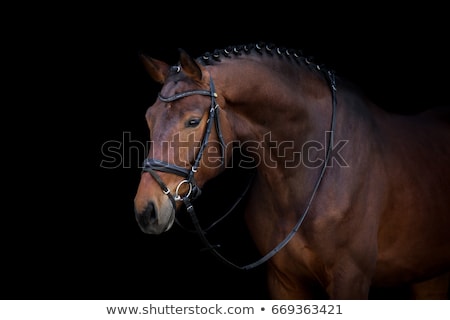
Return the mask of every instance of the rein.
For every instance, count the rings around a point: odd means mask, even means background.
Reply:
[[[325,160],[315,184],[312,193],[302,214],[290,232],[279,244],[266,254],[255,262],[241,266],[232,262],[219,253],[217,249],[221,245],[212,245],[206,237],[206,232],[232,211],[240,201],[248,190],[252,180],[237,201],[226,214],[213,223],[206,229],[202,229],[191,201],[197,198],[202,192],[195,182],[194,175],[197,170],[205,148],[208,143],[213,121],[215,123],[216,129],[222,148],[222,159],[225,145],[220,127],[219,116],[219,107],[215,99],[217,96],[212,78],[210,76],[210,90],[193,90],[180,93],[167,97],[159,95],[159,99],[164,102],[171,102],[192,95],[203,95],[211,97],[211,105],[205,131],[199,151],[190,170],[186,168],[159,160],[148,158],[144,160],[143,167],[143,172],[149,172],[162,189],[163,193],[167,195],[171,201],[174,208],[176,211],[176,201],[183,201],[187,211],[189,214],[196,231],[206,247],[205,249],[210,251],[217,257],[228,265],[241,270],[250,270],[262,264],[268,260],[288,244],[300,227],[308,213],[326,170],[331,154],[334,135],[336,106],[337,102],[336,95],[335,73],[329,70],[327,73],[332,96],[332,110],[329,141],[327,147]],[[177,186],[174,195],[171,191],[155,171],[165,172],[175,174],[185,178]],[[189,184],[189,189],[187,194],[183,196],[179,195],[179,188],[184,184]],[[181,226],[177,219],[174,220]]]

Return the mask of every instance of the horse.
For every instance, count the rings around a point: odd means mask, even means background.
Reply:
[[[175,66],[140,52],[140,58],[146,71],[162,87],[155,103],[147,109],[145,116],[150,133],[149,153],[142,165],[142,172],[134,200],[135,217],[141,230],[149,234],[160,234],[171,229],[182,207],[191,215],[192,222],[208,249],[225,262],[240,269],[249,270],[264,263],[267,270],[267,287],[271,299],[368,299],[371,288],[409,286],[413,299],[448,299],[450,262],[450,108],[430,108],[414,114],[394,113],[380,107],[352,82],[297,50],[266,43],[254,43],[217,49],[193,59],[184,49],[179,49],[179,59]],[[244,217],[250,235],[262,259],[241,267],[220,254],[218,248],[210,244],[195,212],[195,199],[199,197],[204,185],[234,165],[246,167],[254,172],[245,197]],[[240,161],[235,161],[236,150],[241,156]]]

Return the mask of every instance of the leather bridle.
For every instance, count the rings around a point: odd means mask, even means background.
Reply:
[[[325,160],[322,166],[320,173],[308,202],[302,214],[295,225],[290,232],[279,244],[266,254],[255,262],[242,266],[237,265],[224,257],[217,251],[218,245],[212,245],[206,237],[206,233],[207,229],[203,229],[200,224],[191,201],[195,199],[201,194],[201,190],[195,182],[194,175],[197,171],[206,146],[208,143],[213,123],[215,123],[216,131],[220,143],[222,148],[222,160],[225,161],[224,156],[224,151],[225,145],[220,125],[219,116],[220,107],[216,102],[217,95],[212,77],[210,77],[210,90],[193,90],[175,94],[166,98],[159,93],[159,99],[164,102],[171,102],[192,95],[202,95],[211,97],[211,103],[207,123],[199,151],[190,169],[173,164],[168,163],[164,161],[151,158],[146,158],[143,163],[143,172],[149,172],[162,189],[163,193],[167,195],[172,203],[174,209],[176,212],[176,201],[181,201],[185,204],[186,209],[190,216],[195,229],[208,250],[209,250],[217,257],[228,265],[241,270],[248,270],[258,266],[267,261],[283,248],[293,237],[300,227],[304,220],[308,212],[326,170],[331,154],[333,142],[335,122],[336,104],[337,104],[335,78],[334,72],[328,71],[327,73],[332,95],[332,112],[330,128],[330,135]],[[184,178],[177,186],[174,195],[161,178],[156,171],[175,174]],[[182,184],[188,184],[189,188],[187,193],[183,196],[179,194],[179,190]],[[235,208],[237,204],[236,202],[232,207],[225,215]],[[223,218],[210,225],[209,229]],[[244,191],[248,190],[252,180]],[[243,197],[244,196],[238,198],[238,203]]]
[[[150,173],[160,186],[164,194],[168,196],[172,203],[175,210],[176,208],[176,201],[182,201],[186,204],[191,205],[190,201],[195,199],[201,194],[201,190],[195,182],[194,175],[196,173],[204,151],[208,143],[213,123],[215,123],[217,134],[221,145],[222,155],[224,159],[224,150],[225,146],[219,120],[219,107],[215,99],[217,95],[215,92],[214,83],[211,77],[210,84],[210,90],[193,90],[180,93],[167,97],[159,95],[159,99],[164,102],[171,102],[192,95],[202,95],[211,97],[211,104],[205,130],[198,153],[190,169],[173,164],[164,161],[151,158],[146,158],[143,163],[143,171]],[[177,186],[174,195],[172,192],[162,180],[156,172],[157,171],[175,174],[184,178]],[[187,184],[189,189],[186,195],[182,196],[178,193],[182,184]]]

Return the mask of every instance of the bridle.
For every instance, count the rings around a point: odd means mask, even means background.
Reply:
[[[192,206],[190,201],[195,199],[201,194],[201,190],[195,182],[194,175],[196,173],[204,151],[208,143],[213,123],[215,123],[217,133],[221,147],[222,153],[222,159],[224,159],[224,151],[225,146],[219,120],[219,106],[216,102],[217,95],[215,92],[214,83],[211,77],[210,84],[210,90],[195,90],[187,91],[173,95],[169,97],[165,97],[159,94],[159,99],[164,102],[171,102],[192,95],[202,95],[211,97],[211,104],[205,130],[199,150],[193,164],[190,169],[173,164],[151,158],[146,158],[143,163],[143,171],[150,173],[160,186],[164,194],[168,196],[172,203],[175,210],[176,208],[176,201],[183,201],[187,208]],[[155,171],[175,174],[184,178],[177,186],[173,195],[171,191]],[[183,184],[187,184],[189,189],[186,195],[182,196],[179,193],[179,189]]]
[[[142,172],[149,172],[162,189],[163,193],[167,195],[172,203],[174,210],[176,210],[176,202],[182,200],[190,216],[196,231],[205,245],[213,254],[228,265],[241,270],[248,270],[258,266],[267,261],[283,248],[293,237],[300,227],[306,216],[321,182],[331,155],[334,134],[336,106],[337,102],[336,97],[335,73],[329,70],[327,73],[332,95],[332,111],[329,140],[325,158],[320,173],[308,202],[301,216],[291,231],[279,244],[266,254],[255,262],[242,266],[237,265],[224,257],[217,251],[218,245],[212,245],[206,237],[206,229],[202,228],[191,201],[195,199],[201,194],[201,190],[195,182],[194,175],[197,171],[205,148],[208,143],[213,123],[215,123],[216,131],[221,146],[222,154],[222,160],[225,161],[224,156],[224,151],[225,145],[220,125],[219,116],[220,107],[216,102],[217,95],[212,77],[210,77],[210,90],[194,90],[178,93],[168,97],[165,97],[159,94],[159,99],[164,102],[171,102],[192,95],[202,95],[211,97],[211,103],[207,123],[199,151],[190,169],[173,164],[164,161],[151,158],[146,158],[143,163],[143,167]],[[157,171],[175,174],[184,178],[175,189],[175,195],[171,191],[158,175]],[[183,196],[179,194],[179,189],[183,184],[187,184],[189,188],[187,193]],[[236,202],[232,207],[225,215],[235,208],[237,204]],[[238,203],[243,197],[244,196],[238,198]],[[247,191],[249,186],[244,190]]]

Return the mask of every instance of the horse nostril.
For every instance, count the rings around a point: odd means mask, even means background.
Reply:
[[[145,227],[146,226],[150,224],[153,224],[157,219],[156,211],[152,202],[149,202],[145,208],[141,213],[135,212],[136,218],[139,224]]]

